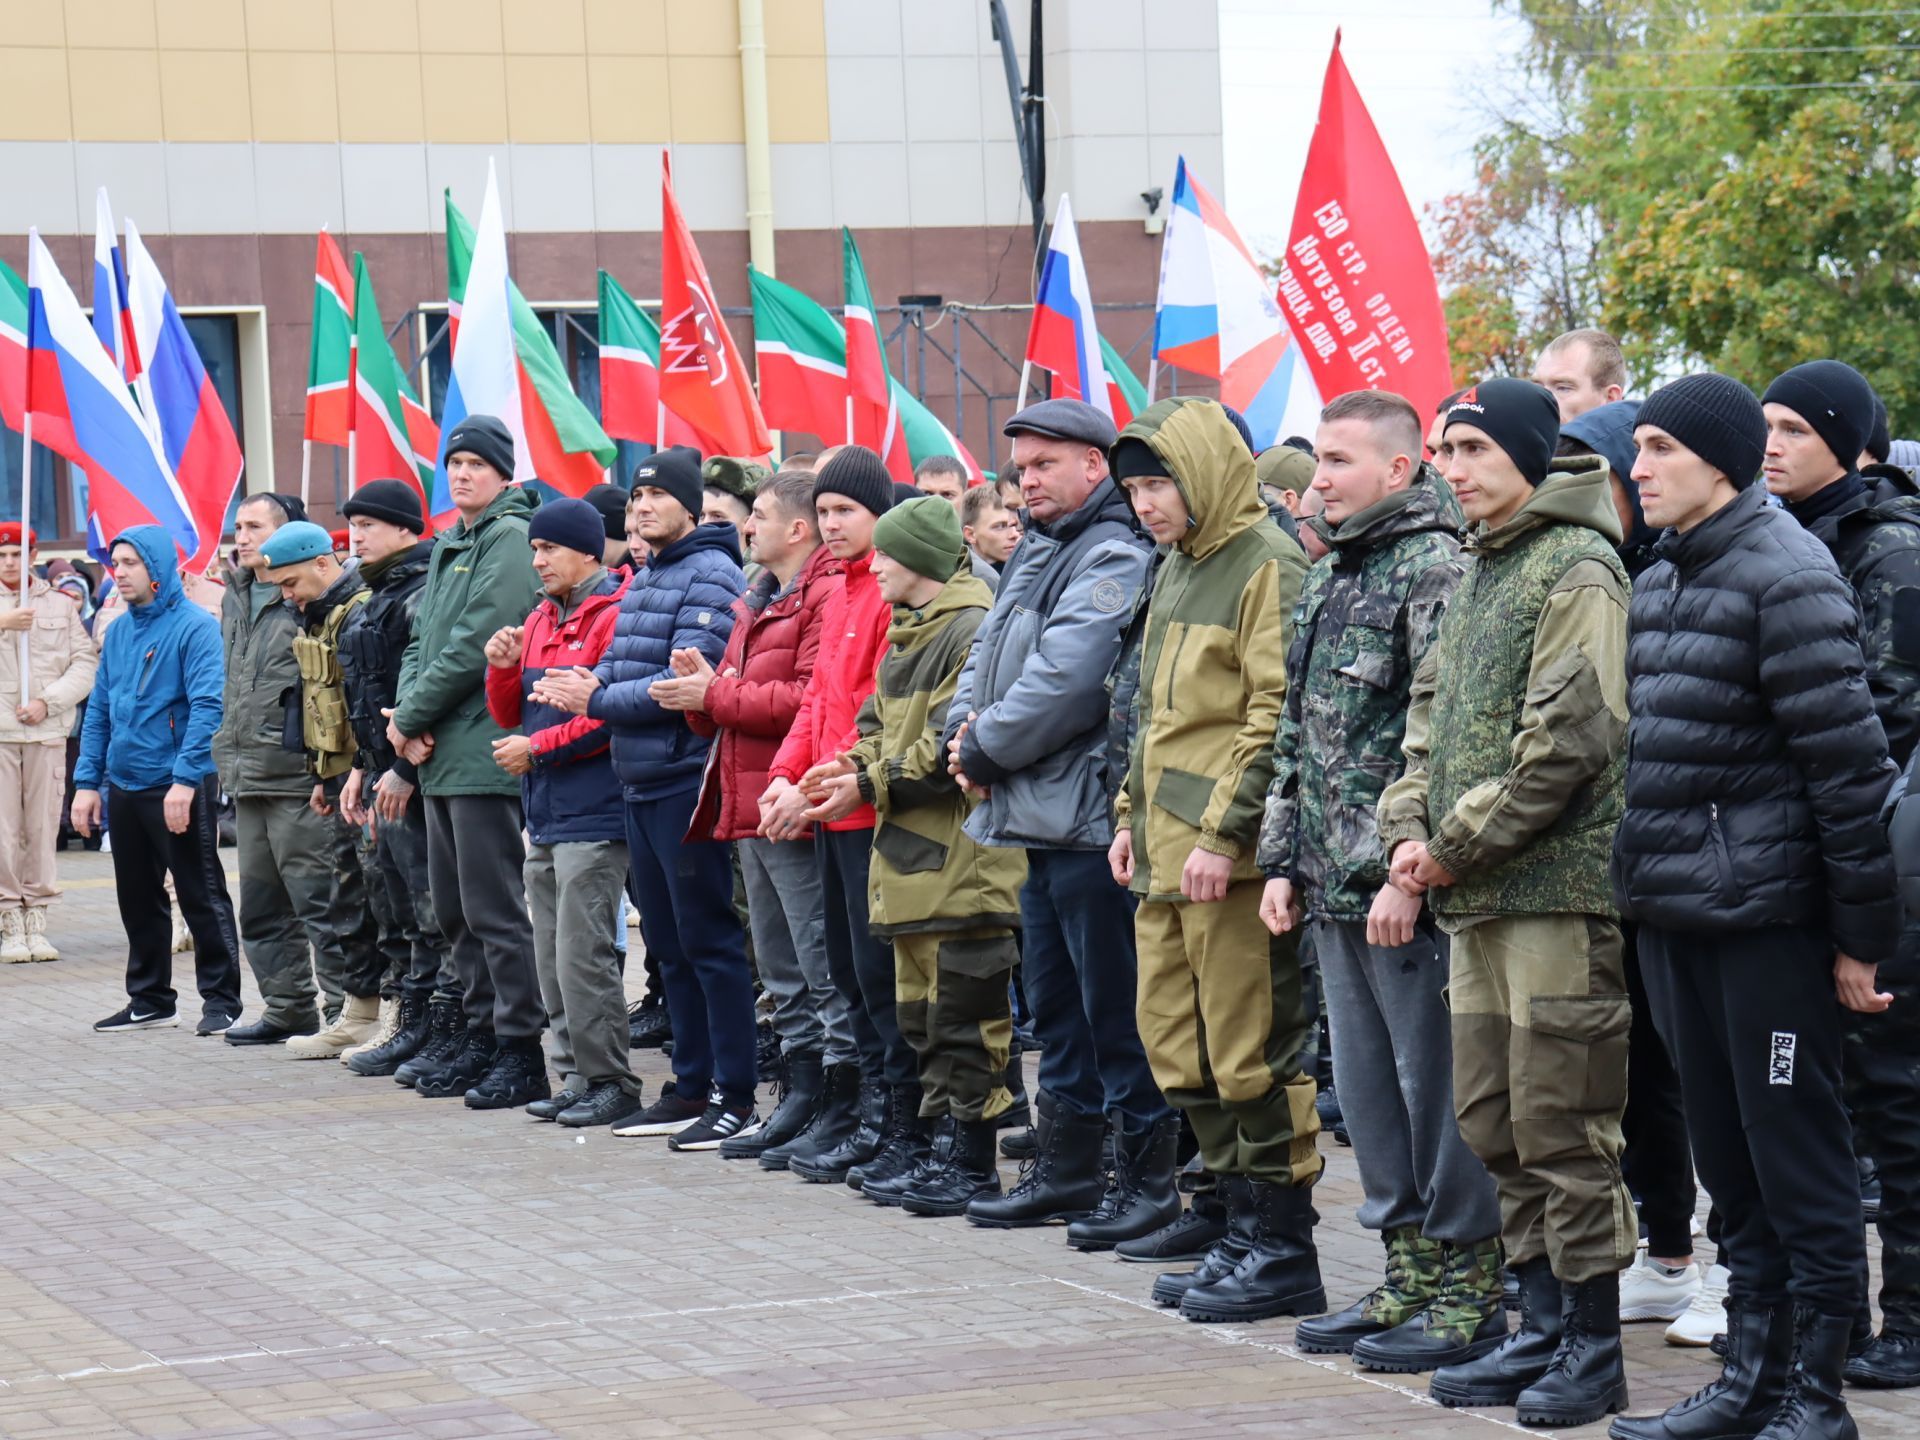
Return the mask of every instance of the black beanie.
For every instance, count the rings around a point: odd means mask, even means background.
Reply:
[[[1550,392],[1533,382],[1509,377],[1498,377],[1482,381],[1459,394],[1447,412],[1443,433],[1455,423],[1474,425],[1507,454],[1528,484],[1537,487],[1545,480],[1557,445],[1560,424],[1558,404]]]
[[[1798,413],[1825,442],[1839,463],[1849,472],[1856,470],[1859,456],[1873,430],[1875,395],[1870,383],[1854,368],[1836,360],[1817,360],[1795,366],[1776,378],[1762,395],[1761,404],[1778,403]]]
[[[1635,427],[1654,426],[1664,431],[1723,474],[1740,490],[1754,482],[1763,461],[1766,441],[1766,423],[1759,399],[1741,382],[1713,372],[1703,372],[1681,378],[1654,391],[1640,407]]]
[[[625,523],[625,512],[630,497],[628,492],[620,486],[609,483],[593,486],[580,497],[601,515],[607,540],[624,541],[626,536]]]
[[[816,501],[822,494],[833,493],[844,495],[876,516],[886,513],[895,501],[894,484],[880,456],[864,446],[848,445],[835,452],[816,474],[813,492]]]
[[[1874,425],[1863,447],[1876,463],[1887,464],[1891,449],[1890,420],[1884,400],[1875,393],[1875,404]]]
[[[528,520],[528,540],[544,540],[592,557],[597,560],[602,556],[605,541],[604,526],[600,512],[584,500],[564,497],[544,502]]]
[[[701,474],[701,461],[698,452],[686,446],[673,446],[659,451],[636,467],[632,481],[632,488],[651,487],[666,491],[682,505],[697,523],[703,510],[704,490]]]
[[[1109,461],[1110,471],[1116,483],[1124,483],[1126,479],[1150,476],[1172,476],[1168,464],[1143,440],[1135,436],[1123,436],[1111,449]]]
[[[442,454],[449,458],[462,451],[477,455],[510,482],[515,472],[515,447],[512,434],[499,418],[484,414],[472,414],[463,419],[446,439]]]
[[[342,514],[349,518],[358,515],[387,522],[417,534],[423,534],[426,528],[421,501],[415,488],[400,480],[391,478],[374,480],[360,485],[342,507]]]

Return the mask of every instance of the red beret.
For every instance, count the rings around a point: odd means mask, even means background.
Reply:
[[[350,530],[342,528],[330,531],[329,537],[336,552],[350,550]]]
[[[20,545],[21,527],[19,522],[0,522],[0,545]],[[37,532],[29,531],[28,548],[37,547]]]

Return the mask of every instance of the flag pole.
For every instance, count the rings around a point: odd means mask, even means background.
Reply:
[[[300,498],[304,508],[310,504],[310,479],[312,443],[310,438],[303,437]]]
[[[20,512],[20,568],[19,583],[15,598],[15,608],[22,608],[26,606],[32,575],[30,561],[32,462],[33,445],[32,434],[33,410],[27,406],[22,418],[22,490]],[[18,632],[19,705],[24,706],[30,703],[30,628]]]
[[[1026,407],[1031,365],[1031,360],[1023,360],[1019,388],[1019,393],[1016,408],[1016,413]]]
[[[657,452],[666,448],[666,410],[663,397],[657,394],[656,405],[656,433],[654,447]]]
[[[350,428],[348,440],[347,493],[350,498],[355,494],[357,483],[357,426]]]
[[[1157,376],[1158,360],[1157,353],[1150,356],[1148,374],[1145,387],[1147,401],[1150,406],[1153,402]]]
[[[849,385],[849,392],[845,404],[845,444],[852,444],[854,440],[854,417],[853,402],[850,380]]]

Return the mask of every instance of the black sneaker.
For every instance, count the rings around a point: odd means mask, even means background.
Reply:
[[[198,1036],[212,1036],[222,1034],[239,1020],[239,1014],[215,1010],[204,1013],[195,1030]]]
[[[111,1015],[95,1023],[92,1028],[99,1033],[104,1033],[154,1028],[175,1027],[178,1023],[177,1011],[148,1008],[134,1002]]]
[[[695,1123],[672,1135],[668,1142],[669,1148],[678,1151],[694,1151],[717,1150],[727,1139],[751,1133],[761,1125],[751,1097],[738,1101],[729,1101],[720,1092],[715,1091],[703,1113]]]
[[[619,1137],[652,1136],[672,1136],[701,1120],[708,1109],[704,1102],[679,1093],[674,1082],[667,1082],[658,1098],[637,1115],[626,1122],[612,1127],[612,1134]]]

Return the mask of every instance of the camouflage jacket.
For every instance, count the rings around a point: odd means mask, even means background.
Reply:
[[[1920,491],[1905,471],[1892,466],[1873,466],[1863,474],[1864,488],[1825,512],[1802,519],[1808,530],[1827,547],[1854,591],[1862,622],[1861,638],[1869,687],[1895,763],[1904,767],[1920,739],[1920,666],[1896,653],[1893,642],[1894,616],[1902,593],[1920,595]],[[1801,519],[1800,507],[1788,507]]]
[[[1293,879],[1309,914],[1334,920],[1363,921],[1388,872],[1375,812],[1382,790],[1403,771],[1402,747],[1412,676],[1437,634],[1441,614],[1463,571],[1458,533],[1465,523],[1451,490],[1431,467],[1423,465],[1409,487],[1350,517],[1328,535],[1333,550],[1310,570],[1293,615],[1286,704],[1276,733],[1273,778],[1268,793],[1257,858],[1267,876]]]

